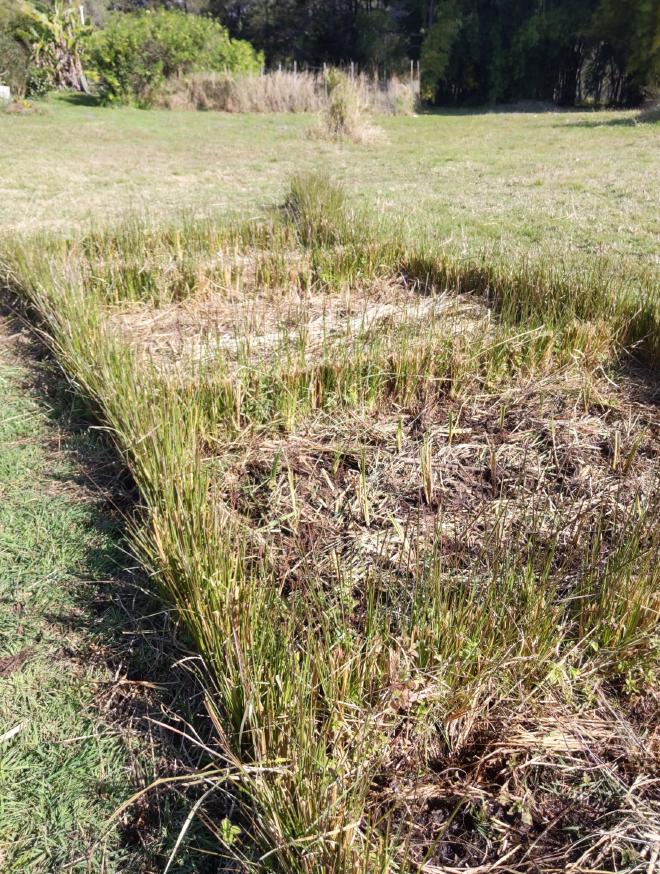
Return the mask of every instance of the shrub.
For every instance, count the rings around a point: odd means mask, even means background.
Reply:
[[[46,95],[53,89],[54,85],[50,71],[45,68],[32,65],[28,70],[27,76],[26,91],[28,97],[42,97]]]
[[[365,92],[358,81],[353,80],[340,70],[330,69],[326,77],[326,84],[328,95],[327,103],[320,115],[320,122],[311,132],[312,136],[324,137],[334,140],[348,140],[361,143],[378,141],[382,135],[382,131],[365,118],[364,114],[368,107],[364,100]]]
[[[358,92],[345,74],[337,70],[329,70],[327,77],[327,82],[329,97],[329,102],[322,116],[325,127],[330,136],[338,138],[346,137],[354,138],[360,126],[361,109]]]
[[[283,206],[285,217],[295,227],[302,243],[307,246],[316,245],[335,245],[350,237],[351,218],[347,210],[345,193],[342,187],[331,180],[328,175],[313,173],[302,173],[293,178]]]
[[[109,102],[136,102],[140,104],[150,104],[167,79],[197,70],[238,72],[243,73],[259,71],[264,59],[247,42],[230,38],[226,29],[214,20],[181,12],[160,10],[135,13],[118,13],[110,16],[104,29],[94,32],[88,40],[87,57],[99,80],[101,96]]]
[[[10,87],[12,94],[20,98],[25,95],[27,82],[29,58],[27,51],[10,33],[0,33],[0,83]]]

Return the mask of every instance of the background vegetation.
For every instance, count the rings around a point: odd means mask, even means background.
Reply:
[[[621,105],[639,102],[646,87],[657,83],[660,60],[660,14],[654,0],[544,0],[329,0],[286,0],[279,2],[208,0],[208,8],[229,26],[232,33],[241,34],[265,51],[269,62],[338,63],[354,60],[361,66],[405,69],[409,58],[421,59],[425,97],[436,103],[468,104],[533,99],[572,105],[586,99]]]
[[[220,0],[197,0],[187,13],[162,10],[174,4],[152,0],[147,11],[142,0],[94,1],[86,13],[95,33],[78,21],[79,8],[45,0],[6,0],[0,23],[4,62],[0,74],[18,90],[37,92],[45,86],[29,75],[30,67],[46,70],[51,85],[87,90],[79,71],[63,73],[62,66],[79,66],[80,42],[91,74],[98,77],[101,93],[107,100],[146,100],[169,77],[192,71],[258,72],[264,63],[273,70],[282,65],[319,71],[323,65],[351,65],[385,79],[393,74],[408,75],[420,64],[423,99],[432,104],[470,105],[530,100],[574,106],[585,102],[615,106],[637,105],[656,92],[660,78],[660,14],[653,0],[473,0],[284,0],[276,2]]]
[[[225,28],[217,20],[163,9],[130,14],[114,13],[105,17],[103,29],[85,23],[81,8],[57,3],[43,7],[26,3],[9,7],[0,21],[0,37],[5,48],[4,67],[0,74],[13,88],[17,95],[39,96],[53,88],[87,92],[92,88],[105,103],[133,102],[143,105],[150,103],[168,79],[199,70],[257,74],[263,66],[263,57],[246,42],[230,38]]]

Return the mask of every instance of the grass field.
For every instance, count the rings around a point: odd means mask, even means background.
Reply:
[[[178,113],[77,106],[59,98],[41,106],[37,115],[0,117],[0,221],[6,230],[64,229],[90,221],[104,222],[130,211],[147,212],[159,218],[192,209],[218,217],[261,214],[266,206],[281,201],[293,173],[328,168],[355,200],[406,222],[415,238],[426,231],[454,250],[474,252],[496,245],[526,255],[538,249],[582,256],[608,256],[635,269],[657,262],[658,125],[635,125],[633,112],[459,113],[378,119],[387,136],[386,145],[371,148],[329,143],[303,136],[313,121],[309,116],[275,115],[232,116],[215,113]]]
[[[5,283],[37,314],[54,355],[96,412],[137,487],[139,502],[129,526],[134,548],[208,669],[207,712],[215,729],[201,781],[206,799],[231,797],[237,802],[232,821],[210,822],[217,850],[245,870],[311,874],[480,871],[648,871],[657,858],[660,797],[658,781],[658,506],[660,317],[653,194],[658,126],[634,125],[629,115],[571,113],[454,115],[382,121],[388,140],[374,147],[320,144],[302,136],[306,119],[109,111],[54,102],[38,115],[0,118],[0,137],[19,130],[33,160],[8,144],[16,194],[2,201],[15,235],[2,244]],[[27,176],[48,198],[31,214],[21,192]],[[122,210],[144,206],[151,215],[107,226]],[[92,208],[96,228],[82,228]]]

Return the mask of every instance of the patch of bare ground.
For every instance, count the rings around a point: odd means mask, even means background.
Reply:
[[[499,708],[475,722],[468,712],[451,715],[444,736],[422,769],[414,750],[406,750],[404,741],[393,755],[382,789],[382,803],[395,806],[404,829],[411,834],[411,851],[427,874],[448,874],[455,871],[486,872],[497,870],[528,872],[654,871],[660,848],[660,781],[658,773],[660,698],[653,694],[628,702],[627,712],[602,689],[597,689],[592,703],[579,709],[550,694],[525,704],[524,711]],[[646,717],[640,721],[635,715],[643,708]]]

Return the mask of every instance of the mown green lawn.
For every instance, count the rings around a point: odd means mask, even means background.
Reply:
[[[295,115],[229,115],[220,113],[151,111],[79,105],[59,96],[39,105],[31,115],[0,114],[0,222],[6,231],[63,228],[90,221],[103,222],[131,211],[148,212],[159,219],[187,209],[222,216],[229,214],[254,215],[280,201],[293,173],[320,168],[344,184],[354,199],[381,209],[389,217],[405,221],[414,237],[427,232],[453,250],[502,249],[519,255],[548,252],[556,256],[609,256],[615,263],[635,270],[652,265],[658,242],[657,192],[660,181],[660,125],[635,124],[635,113],[589,112],[466,112],[377,119],[385,133],[384,141],[374,145],[339,144],[310,138],[304,134],[314,119]]]
[[[117,528],[110,515],[101,513],[92,491],[85,487],[83,473],[71,454],[72,440],[59,430],[48,406],[29,388],[30,372],[13,354],[13,345],[0,322],[0,870],[17,874],[67,871],[152,872],[152,852],[161,840],[151,827],[143,832],[144,847],[130,846],[116,827],[105,828],[114,811],[153,776],[153,751],[122,704],[123,690],[114,683],[129,667],[136,668],[136,654],[124,649],[123,663],[111,664],[105,650],[125,634],[121,614],[108,594],[127,560],[120,550]],[[79,437],[76,449],[91,448],[90,437]],[[135,813],[129,811],[122,821],[129,829]]]
[[[57,437],[44,407],[25,389],[26,371],[7,359],[6,336],[0,350],[0,658],[4,667],[0,677],[0,734],[6,738],[0,745],[0,869],[13,872],[38,871],[85,870],[85,855],[100,836],[106,819],[124,798],[131,784],[129,751],[117,728],[104,720],[96,706],[100,687],[111,679],[96,660],[88,661],[93,638],[91,606],[80,601],[90,595],[87,580],[109,577],[117,568],[117,547],[110,534],[99,530],[94,508],[75,485],[73,471],[54,443]],[[101,870],[103,856],[108,870],[122,870],[125,857],[112,838],[95,856],[94,870]]]

